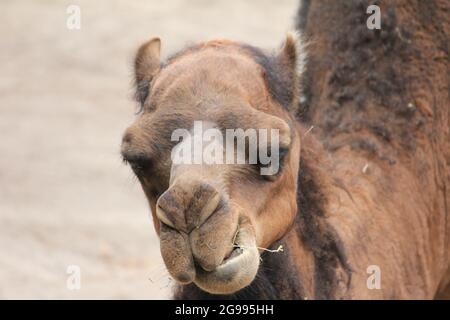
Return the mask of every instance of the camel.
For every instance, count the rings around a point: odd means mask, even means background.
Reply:
[[[365,23],[368,0],[351,4],[344,0],[303,1],[297,25],[301,33],[289,33],[279,50],[269,53],[249,45],[227,40],[206,41],[185,49],[163,62],[160,57],[161,39],[153,38],[139,48],[135,61],[136,97],[142,107],[139,115],[123,136],[121,153],[136,175],[149,202],[155,229],[160,239],[161,255],[170,274],[177,282],[174,299],[428,299],[450,297],[450,244],[449,201],[450,163],[448,41],[450,33],[447,1],[422,2],[418,1],[379,2],[382,14],[382,30],[368,30]],[[257,165],[233,164],[192,165],[171,163],[171,152],[178,144],[170,139],[172,132],[179,128],[191,129],[197,120],[207,121],[217,128],[265,128],[279,131],[280,169],[274,176],[260,176]]]

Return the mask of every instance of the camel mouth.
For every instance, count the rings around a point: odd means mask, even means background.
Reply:
[[[256,276],[259,266],[259,252],[256,245],[256,238],[251,224],[247,221],[243,222],[245,219],[240,219],[239,227],[236,236],[234,248],[228,256],[218,267],[211,271],[207,271],[199,267],[196,268],[196,276],[194,282],[199,288],[212,294],[231,294],[236,292],[251,284]]]

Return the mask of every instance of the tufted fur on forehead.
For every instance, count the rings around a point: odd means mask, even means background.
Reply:
[[[165,67],[176,62],[180,58],[186,55],[193,54],[206,48],[216,47],[216,49],[233,47],[245,54],[250,55],[254,60],[262,69],[262,74],[266,82],[268,90],[273,100],[286,110],[293,111],[298,107],[298,101],[301,90],[300,81],[301,75],[305,69],[306,57],[305,45],[299,32],[289,32],[281,48],[273,52],[268,52],[256,47],[247,44],[235,42],[227,40],[215,40],[193,45],[182,50],[169,57],[166,62],[161,64],[157,70],[157,73],[163,71]],[[148,50],[143,50],[145,43],[139,51],[136,57],[136,97],[138,102],[142,105],[148,96],[151,89],[151,80],[157,74],[153,72],[150,77],[146,77],[139,73],[139,61],[148,61],[149,59],[141,55],[148,54]]]
[[[243,45],[252,55],[255,60],[263,69],[266,82],[272,98],[284,108],[290,111],[294,111],[298,106],[299,97],[301,93],[301,76],[305,69],[306,63],[306,47],[299,32],[290,32],[287,36],[285,42],[279,50],[271,54],[260,49],[249,45]]]

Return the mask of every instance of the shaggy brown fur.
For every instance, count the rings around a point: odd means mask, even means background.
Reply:
[[[311,41],[309,48],[309,62],[304,81],[305,102],[296,115],[304,124],[315,124],[315,134],[321,140],[334,163],[333,176],[339,178],[341,186],[345,186],[362,212],[350,214],[347,221],[338,215],[327,219],[342,235],[351,266],[355,271],[355,261],[365,259],[367,263],[380,265],[383,277],[382,290],[369,296],[388,298],[432,298],[439,290],[444,291],[445,283],[443,275],[449,272],[450,243],[449,238],[449,189],[450,173],[449,92],[450,86],[448,41],[450,34],[449,2],[437,1],[304,1],[299,11],[298,26]],[[365,11],[370,4],[378,4],[381,8],[381,30],[368,30],[365,23],[368,16]],[[348,291],[350,297],[365,297],[351,285]],[[358,172],[367,165],[366,173]],[[344,205],[340,210],[347,210]]]
[[[299,11],[298,26],[310,41],[307,70],[301,85],[305,97],[299,98],[299,84],[293,73],[295,63],[285,54],[286,62],[277,55],[269,55],[256,48],[227,41],[209,42],[192,47],[176,55],[165,64],[143,63],[147,69],[137,71],[138,96],[143,106],[143,114],[125,134],[123,152],[125,159],[131,163],[140,180],[155,215],[156,201],[169,188],[170,196],[164,196],[163,208],[169,212],[184,211],[167,219],[182,237],[163,229],[167,227],[154,215],[155,228],[164,234],[162,252],[169,269],[179,281],[189,283],[198,271],[185,259],[187,250],[199,250],[194,242],[186,246],[189,231],[177,218],[192,219],[186,211],[193,192],[211,184],[230,206],[218,206],[224,215],[212,214],[219,220],[208,222],[210,233],[202,235],[215,243],[229,243],[228,234],[238,221],[232,210],[235,202],[241,205],[254,228],[258,246],[275,249],[282,243],[285,252],[262,253],[257,275],[249,286],[221,295],[201,289],[194,283],[176,286],[175,298],[188,299],[228,298],[233,299],[389,299],[446,297],[450,291],[450,242],[449,201],[450,169],[449,92],[450,87],[448,39],[450,35],[450,7],[447,1],[335,1],[304,1]],[[285,168],[273,182],[255,180],[250,171],[228,171],[229,189],[210,182],[222,178],[223,169],[214,170],[201,178],[202,183],[186,189],[188,182],[176,176],[178,183],[170,183],[167,153],[171,146],[168,142],[172,128],[188,127],[192,120],[206,114],[227,127],[256,124],[248,109],[238,109],[227,103],[223,115],[210,113],[209,105],[192,103],[200,96],[223,105],[235,94],[246,99],[259,111],[278,117],[290,125],[290,136]],[[373,31],[366,28],[367,5],[379,3],[382,14],[382,30]],[[381,268],[381,289],[368,290],[366,269],[373,264]],[[211,255],[205,247],[194,257],[204,266],[202,259],[217,259],[212,268],[229,254],[230,248],[220,247],[220,254]],[[177,88],[175,96],[168,93],[167,84],[181,75],[175,71],[183,69],[189,82]],[[203,57],[202,66],[211,69],[197,77],[200,67],[195,57]],[[217,49],[229,58],[218,64]],[[204,87],[216,94],[226,92],[218,97],[199,90]],[[286,42],[284,51],[299,56]],[[187,169],[189,179],[196,181],[197,175]],[[238,91],[230,81],[240,78]],[[210,289],[221,289],[222,284],[212,283]],[[201,200],[196,205],[203,207],[208,201]],[[137,61],[144,61],[141,48]],[[288,205],[294,196],[297,205]],[[288,179],[295,175],[295,184]],[[169,100],[171,109],[163,104]],[[268,121],[263,114],[260,121]]]

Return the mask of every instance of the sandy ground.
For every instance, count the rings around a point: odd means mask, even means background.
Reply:
[[[268,48],[277,46],[291,27],[297,6],[297,0],[211,1],[207,0],[137,1],[86,0],[80,1],[31,0],[27,1],[2,0],[0,4],[0,137],[0,298],[60,298],[65,299],[100,298],[165,298],[169,296],[171,283],[160,257],[158,240],[154,232],[145,198],[130,170],[121,163],[119,152],[121,134],[134,117],[135,105],[131,98],[131,70],[132,58],[138,45],[155,34],[163,39],[163,57],[191,42],[215,38],[232,38]],[[81,9],[81,30],[68,30],[66,26],[68,4],[78,4]],[[79,266],[81,271],[81,289],[72,291],[67,288],[67,268],[71,265]]]

